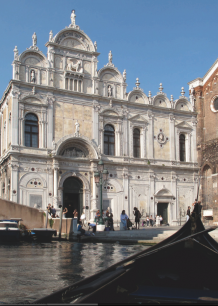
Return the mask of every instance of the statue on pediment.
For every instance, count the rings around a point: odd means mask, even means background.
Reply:
[[[49,42],[52,42],[53,38],[53,34],[52,29],[49,34]]]
[[[94,45],[95,50],[97,53],[97,42],[95,40]]]
[[[37,44],[37,37],[35,31],[32,37],[32,45],[34,48]]]
[[[75,24],[75,22],[76,16],[74,8],[71,13],[71,24],[74,28]]]

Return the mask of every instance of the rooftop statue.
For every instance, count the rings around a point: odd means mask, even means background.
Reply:
[[[74,8],[71,13],[71,26],[75,27],[76,24],[75,23],[76,16]]]
[[[108,56],[109,64],[112,64],[112,58],[113,60],[112,52],[110,51]]]
[[[32,45],[34,48],[37,44],[37,37],[35,31],[32,37],[32,41],[33,41]]]
[[[53,38],[53,34],[52,29],[49,34],[49,42],[52,42]]]
[[[97,42],[95,40],[94,45],[95,50],[97,53]]]
[[[16,45],[14,51],[13,49],[14,53],[14,60],[18,60],[19,56],[19,53]]]

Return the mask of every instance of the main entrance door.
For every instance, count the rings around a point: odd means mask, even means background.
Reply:
[[[157,208],[157,215],[160,216],[160,214],[163,218],[163,224],[168,224],[168,203],[158,203]]]
[[[73,218],[73,212],[76,208],[79,214],[79,220],[83,209],[83,184],[81,180],[75,177],[69,177],[64,181],[63,188],[63,208],[67,207],[68,211],[66,218]]]

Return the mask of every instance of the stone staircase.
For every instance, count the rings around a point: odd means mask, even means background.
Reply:
[[[154,228],[156,229],[144,229],[140,230],[124,231],[104,232],[96,232],[94,239],[97,241],[108,241],[113,242],[111,241],[117,242],[115,241],[132,242],[141,242],[156,243],[160,242],[177,232],[177,230],[165,230]]]

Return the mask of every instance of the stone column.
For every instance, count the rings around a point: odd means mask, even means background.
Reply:
[[[8,116],[8,101],[6,101],[6,129],[5,133],[6,131],[5,135],[6,133],[5,146],[7,152],[8,146],[8,136],[9,138],[8,131],[8,127],[9,123]]]
[[[56,162],[53,166],[54,172],[54,188],[53,195],[54,193],[53,202],[54,207],[58,208],[57,207],[58,203],[58,172],[59,168],[57,163]]]
[[[148,203],[149,205],[149,215],[150,215],[154,216],[155,210],[155,202],[154,204],[155,198],[154,194],[155,192],[155,176],[151,171],[149,180],[150,190],[150,203]],[[152,198],[154,199],[151,199]]]
[[[147,147],[149,148],[148,153],[148,158],[153,159],[154,157],[154,122],[153,120],[154,116],[152,112],[150,111],[148,111],[149,122],[148,129],[148,143]]]
[[[104,153],[104,129],[102,129],[100,130],[101,144],[101,153]],[[116,142],[115,145],[116,147]]]
[[[29,82],[29,66],[26,66],[26,82]]]
[[[123,191],[124,189],[123,196],[123,200],[124,204],[123,208],[126,212],[126,213],[129,217],[130,213],[129,196],[130,196],[129,191],[129,184],[128,175],[129,177],[128,171],[127,169],[123,169]]]
[[[97,103],[96,105],[94,100],[93,105],[93,112],[92,110],[93,116],[93,138],[96,142],[97,145],[99,145],[99,113],[98,115],[99,108]]]
[[[54,101],[50,101],[53,102],[49,104],[47,112],[48,116],[48,122],[47,139],[47,147],[51,149],[52,148],[53,148],[52,142],[54,138]]]
[[[129,132],[128,134],[128,124],[127,115],[123,117],[123,154],[124,156],[128,156],[128,140],[129,142],[128,136]]]
[[[197,163],[197,155],[196,140],[196,125],[197,123],[195,119],[192,123],[193,128],[192,135],[191,148],[192,156],[191,160],[193,163]]]
[[[38,69],[38,84],[41,85],[41,69]]]
[[[133,128],[132,123],[130,123],[129,136],[129,142],[128,140],[129,146],[129,156],[132,157],[133,157]]]
[[[179,149],[180,151],[179,138],[179,131],[177,128],[176,135],[176,161],[180,161],[180,152]]]
[[[12,164],[11,167],[11,192],[10,190],[11,195],[10,200],[16,203],[18,203],[18,192],[20,192],[18,185],[18,165],[14,164]],[[22,204],[24,203],[19,203]]]
[[[42,146],[40,147],[44,148],[45,146],[45,123],[46,122],[42,121],[42,135],[41,133],[42,137]]]
[[[119,130],[117,131],[116,132],[115,148],[116,152],[115,154],[116,156],[120,156],[121,146],[121,140],[120,142],[121,137],[120,136],[121,132]]]
[[[173,115],[174,114],[170,114],[169,118],[170,122],[170,157],[171,161],[175,161],[176,160],[175,153],[176,148],[175,143],[175,119]]]
[[[190,162],[190,158],[191,148],[190,146],[191,142],[191,134],[189,133],[190,134],[186,134],[185,137],[185,142],[186,156],[186,160],[184,161],[189,162]]]
[[[146,158],[146,140],[145,131],[145,127],[143,127],[140,131],[140,136],[141,152],[141,158]]]
[[[81,80],[81,91],[83,94],[83,80]]]

